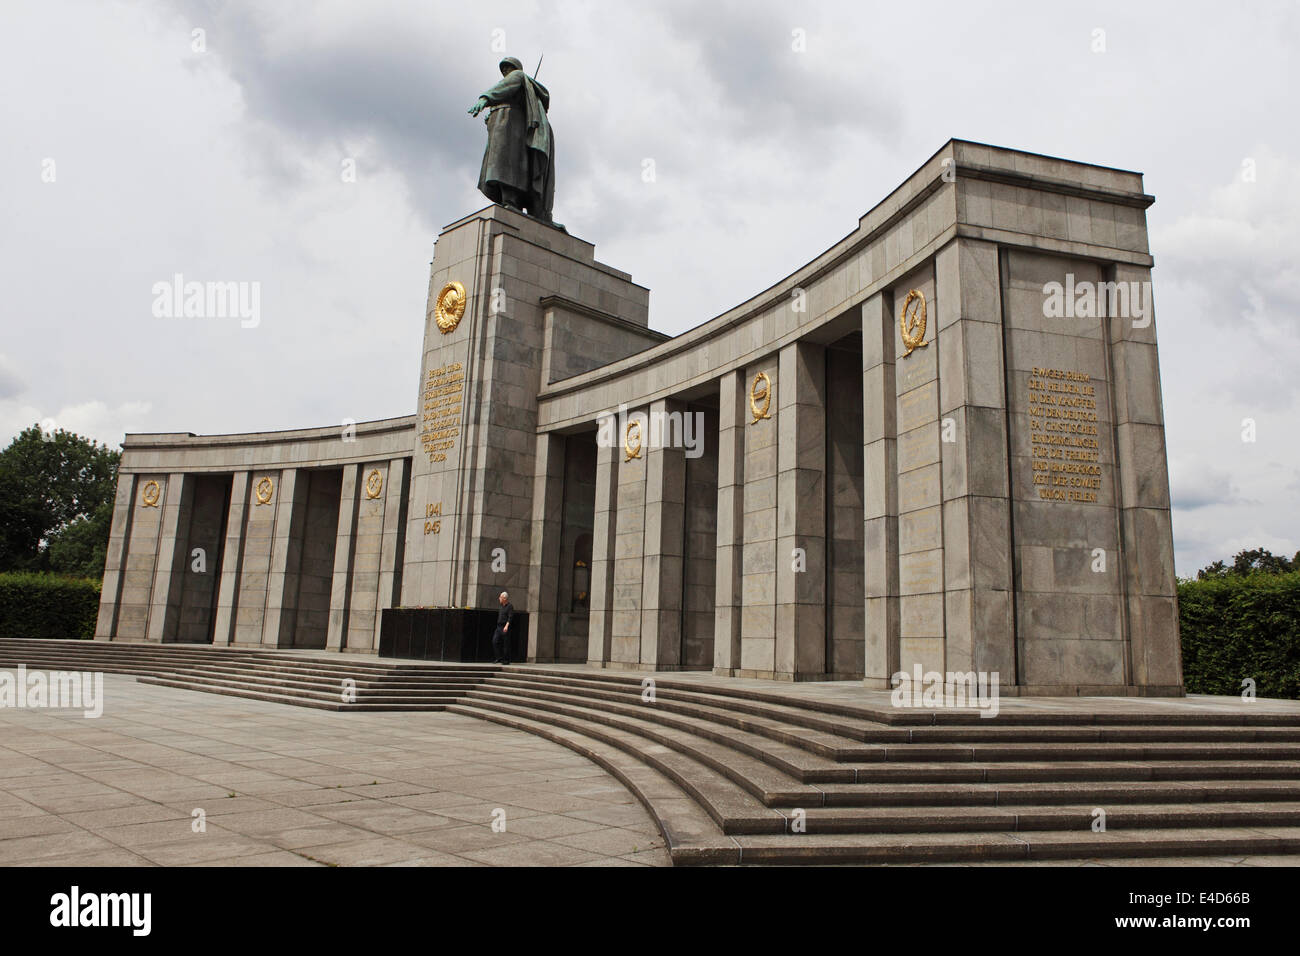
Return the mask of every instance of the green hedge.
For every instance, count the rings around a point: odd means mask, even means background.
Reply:
[[[0,574],[0,638],[93,639],[101,590],[101,581],[35,573],[11,572]]]
[[[1243,679],[1255,679],[1257,697],[1300,699],[1300,572],[1281,574],[1259,574],[1180,582],[1178,587],[1185,687],[1188,693],[1241,695]]]

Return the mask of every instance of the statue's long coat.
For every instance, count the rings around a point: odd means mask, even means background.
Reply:
[[[552,213],[554,194],[554,140],[546,111],[549,106],[549,94],[545,87],[530,77],[520,68],[505,76],[482,96],[493,109],[487,123],[489,137],[482,164],[478,187],[492,202],[501,202],[500,185],[510,186],[526,194],[525,205],[531,215],[549,220]]]

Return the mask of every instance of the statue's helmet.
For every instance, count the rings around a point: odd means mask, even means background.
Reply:
[[[523,68],[521,61],[513,57],[505,57],[500,62],[499,67],[503,76],[508,74],[514,70],[522,70]]]

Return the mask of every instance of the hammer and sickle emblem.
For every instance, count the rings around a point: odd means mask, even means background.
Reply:
[[[630,461],[635,458],[641,458],[642,442],[641,423],[639,419],[635,419],[628,422],[626,427],[624,444],[626,456],[625,461]]]
[[[456,328],[465,312],[467,295],[463,284],[458,281],[453,281],[446,284],[440,292],[436,300],[435,309],[435,320],[439,331],[443,334],[448,334]]]
[[[770,408],[772,396],[772,389],[769,376],[764,372],[758,372],[755,376],[752,383],[749,398],[751,412],[754,417],[750,424],[755,424],[764,419],[770,419]]]
[[[366,481],[366,495],[368,499],[374,499],[378,498],[382,490],[383,484],[383,479],[379,469],[374,469],[368,475]]]
[[[927,314],[925,297],[921,291],[913,289],[908,294],[904,301],[900,318],[900,333],[906,349],[904,356],[910,355],[914,349],[927,346],[928,342],[924,341],[927,321]]]
[[[150,480],[144,486],[142,492],[142,503],[144,507],[157,507],[160,496],[160,486],[158,482],[154,480]]]
[[[268,477],[263,477],[258,483],[255,490],[256,499],[258,503],[263,505],[269,503],[271,499],[273,491],[273,481]]]

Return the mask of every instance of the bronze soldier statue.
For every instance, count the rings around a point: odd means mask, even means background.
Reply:
[[[478,184],[479,190],[493,202],[551,224],[554,194],[554,139],[548,117],[549,91],[525,72],[519,59],[508,57],[500,62],[501,80],[480,96],[467,112],[474,117],[485,107],[493,108],[486,121],[488,137]]]

